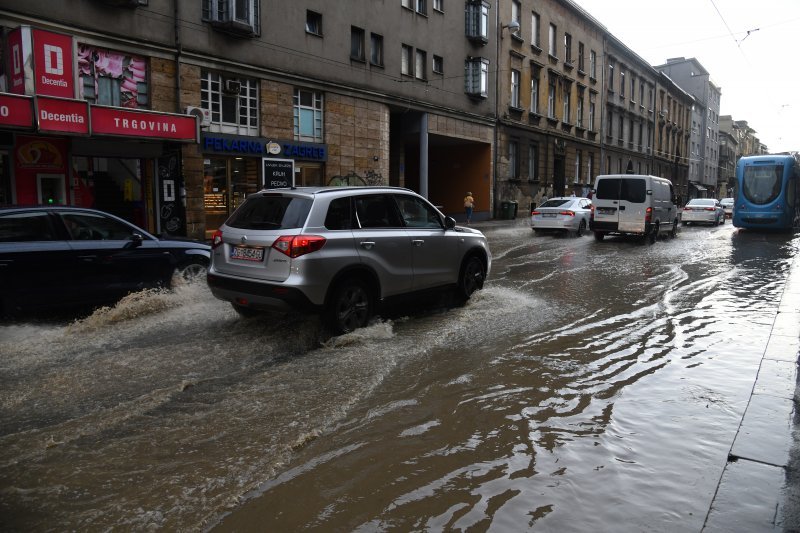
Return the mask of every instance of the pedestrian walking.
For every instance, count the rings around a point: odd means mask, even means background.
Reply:
[[[474,206],[474,198],[471,192],[467,192],[464,198],[464,205],[466,216],[466,224],[468,225],[470,224]]]

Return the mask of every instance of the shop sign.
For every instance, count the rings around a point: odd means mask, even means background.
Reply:
[[[7,63],[9,71],[9,92],[16,94],[32,94],[33,88],[31,83],[28,91],[26,91],[26,80],[32,80],[32,67],[30,39],[30,27],[26,26],[21,26],[9,32],[7,42]]]
[[[264,174],[264,188],[270,189],[277,188],[294,187],[294,160],[288,159],[262,158]]]
[[[162,113],[92,105],[91,110],[91,131],[93,135],[102,135],[132,137],[152,139],[163,139],[187,142],[197,142],[199,129],[196,117],[188,115]]]
[[[323,162],[327,161],[327,146],[323,144],[308,143],[293,141],[285,141],[243,136],[237,136],[221,134],[204,134],[201,139],[202,151],[209,153],[240,156],[280,156],[291,159]]]
[[[36,97],[36,115],[39,132],[51,133],[65,133],[83,135],[89,135],[89,120],[88,103],[84,101],[45,97]]]
[[[38,29],[33,29],[34,85],[36,94],[66,98],[75,98],[73,36],[55,33]]]
[[[0,93],[0,126],[5,127],[15,128],[34,129],[33,99],[30,97],[17,95],[13,95],[5,93]]]

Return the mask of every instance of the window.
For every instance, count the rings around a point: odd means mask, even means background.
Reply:
[[[365,58],[365,32],[363,29],[351,26],[351,44],[350,59],[364,62]]]
[[[628,141],[632,146],[634,139],[634,128],[633,119],[629,119],[628,128]]]
[[[566,64],[572,64],[572,36],[568,33],[564,33],[564,38],[565,62]]]
[[[412,75],[413,62],[413,47],[403,44],[401,52],[401,74],[406,75]]]
[[[643,123],[640,122],[639,125],[638,130],[638,134],[639,144],[638,149],[641,150],[644,148],[643,129]]]
[[[590,52],[590,77],[596,79],[597,75],[597,60],[596,53],[593,49]]]
[[[644,107],[644,84],[641,79],[640,81],[639,88],[639,102],[640,106]]]
[[[258,135],[258,84],[256,80],[244,78],[224,78],[219,74],[208,71],[201,71],[201,107],[211,111],[213,125],[218,127],[214,131],[252,135]]]
[[[48,213],[40,212],[23,213],[16,213],[6,216],[0,218],[0,242],[20,242],[43,241],[52,241],[57,240],[57,233],[52,225],[51,218]]]
[[[320,36],[322,35],[322,15],[313,11],[307,10],[306,21],[306,32],[312,34]]]
[[[531,44],[539,48],[541,47],[540,21],[540,16],[537,12],[532,12],[531,22],[532,24]]]
[[[584,43],[580,42],[578,44],[578,69],[581,73],[585,72],[585,50]]]
[[[607,122],[607,136],[609,139],[613,139],[613,112],[609,110],[609,116]]]
[[[510,106],[516,108],[520,108],[520,72],[517,70],[511,69],[511,93],[510,97],[511,99]]]
[[[630,88],[629,95],[632,102],[635,102],[635,79],[633,75],[632,75],[630,79]]]
[[[296,140],[315,142],[323,142],[323,96],[321,92],[312,91],[299,89],[295,89],[293,102],[294,108],[294,136]]]
[[[512,34],[520,37],[521,29],[521,4],[519,0],[512,0],[511,6],[512,8],[511,21],[517,23],[518,27]]]
[[[592,182],[594,175],[594,153],[589,151],[587,161],[587,181]]]
[[[562,121],[566,123],[570,123],[571,119],[571,83],[563,79],[562,84],[563,110]]]
[[[423,80],[427,79],[427,54],[425,51],[417,49],[415,57],[416,58],[415,67],[415,75],[417,79]]]
[[[509,141],[508,150],[509,166],[508,164],[509,172],[509,179],[518,179],[519,175],[519,156],[518,152],[519,146],[517,141],[513,140]]]
[[[548,82],[548,117],[552,119],[557,118],[555,112],[555,104],[556,84],[556,80],[554,76],[550,74]]]
[[[409,9],[413,9],[413,6],[414,0],[401,0],[401,6]]]
[[[589,102],[588,130],[592,131],[596,131],[594,126],[595,122],[596,104],[596,94],[590,91]]]
[[[443,0],[433,0],[433,9],[440,12],[443,12]]]
[[[624,130],[625,122],[623,114],[619,114],[618,119],[618,139],[620,142],[623,141],[624,137]]]
[[[371,40],[370,61],[372,65],[379,66],[384,66],[383,45],[383,38],[380,34],[371,33]]]
[[[549,47],[548,51],[551,56],[557,57],[557,28],[552,22],[549,26]]]
[[[427,13],[427,0],[416,0],[416,9],[417,13],[424,15],[428,14]]]
[[[476,40],[483,42],[488,42],[488,25],[489,27],[488,16],[489,4],[485,1],[479,1],[471,0],[467,2],[465,9],[466,29],[466,35],[469,39]]]
[[[626,74],[624,70],[620,70],[620,97],[624,98],[625,96],[625,80]]]
[[[259,14],[260,0],[203,0],[202,9],[202,18],[225,31],[252,36],[258,35],[260,31],[260,19]]]
[[[119,53],[90,46],[83,43],[78,43],[78,69],[80,73],[81,83],[79,87],[81,98],[94,104],[133,108],[145,108],[149,102],[148,94],[149,88],[147,81],[147,62],[143,57]]]
[[[539,177],[538,169],[539,163],[539,148],[537,144],[531,144],[529,147],[529,156],[528,177],[529,181],[538,181]]]
[[[612,60],[611,62],[610,60],[609,65],[608,87],[608,88],[612,93],[614,90],[614,72],[615,66]]]
[[[489,63],[488,59],[480,58],[473,58],[465,61],[465,92],[470,95],[485,98],[488,96],[488,71]]]
[[[576,153],[575,166],[574,179],[574,183],[577,184],[581,182],[582,162],[582,150],[577,150]]]
[[[584,100],[585,88],[579,86],[578,89],[576,111],[576,123],[577,127],[582,128],[584,127],[583,114],[584,116]]]
[[[439,74],[443,74],[443,58],[440,56],[434,55],[433,58],[433,72]]]
[[[531,68],[531,82],[530,105],[530,112],[538,114],[539,112],[539,68]]]

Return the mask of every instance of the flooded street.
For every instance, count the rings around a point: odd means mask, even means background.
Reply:
[[[589,531],[700,531],[752,388],[799,239],[788,235],[739,234],[731,226],[683,228],[677,239],[647,245],[631,240],[535,236],[522,220],[485,226],[494,257],[490,281],[466,306],[398,317],[320,344],[317,319],[282,315],[244,320],[200,284],[182,286],[172,293],[144,293],[77,322],[16,323],[0,326],[0,525],[3,530],[206,529],[268,531],[496,530]]]

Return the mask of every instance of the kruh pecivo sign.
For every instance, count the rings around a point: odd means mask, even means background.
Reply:
[[[262,162],[264,174],[264,188],[269,189],[293,187],[295,183],[294,179],[295,175],[294,164],[294,160],[290,159],[262,158]]]

